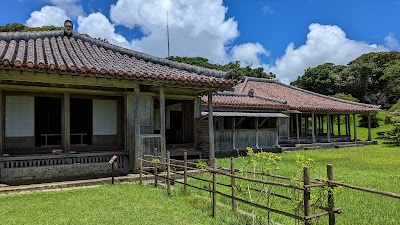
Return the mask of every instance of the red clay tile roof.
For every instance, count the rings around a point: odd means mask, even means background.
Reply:
[[[232,92],[220,92],[212,96],[213,106],[221,108],[236,108],[259,109],[287,109],[286,102],[284,101],[277,100],[255,95],[252,97],[247,94],[238,93]],[[203,96],[201,99],[204,105],[208,105],[208,96]]]
[[[235,93],[248,93],[252,88],[254,91],[254,95],[287,101],[286,106],[288,109],[292,109],[302,111],[334,112],[359,113],[371,113],[379,111],[380,106],[358,103],[334,98],[309,91],[288,85],[272,79],[266,79],[246,77],[244,81],[235,86]]]
[[[72,73],[86,76],[90,75],[129,79],[152,80],[160,80],[215,87],[222,87],[226,86],[225,90],[234,85],[234,81],[226,78],[227,73],[176,62],[134,51],[110,44],[76,33],[70,38],[64,36],[64,31],[49,31],[45,32],[14,32],[0,33],[0,68],[7,69],[23,70],[28,69]]]

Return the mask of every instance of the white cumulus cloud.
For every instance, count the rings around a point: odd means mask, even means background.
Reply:
[[[395,34],[390,33],[389,35],[385,37],[385,45],[392,50],[400,51],[400,44],[394,35]]]
[[[94,38],[98,38],[99,37],[108,41],[113,44],[127,48],[130,48],[131,46],[124,36],[119,34],[115,33],[115,29],[114,25],[110,22],[106,16],[99,12],[93,13],[88,15],[87,17],[83,16],[79,16],[77,20],[78,22],[78,32],[80,33],[87,34]]]
[[[268,72],[272,72],[276,74],[278,78],[287,83],[296,79],[298,76],[303,74],[308,67],[314,67],[324,63],[329,62],[340,65],[344,65],[355,59],[361,55],[366,53],[373,52],[388,51],[388,49],[382,45],[370,44],[365,42],[348,39],[344,31],[340,27],[333,25],[323,25],[316,23],[314,23],[309,26],[309,30],[306,43],[296,48],[292,42],[287,47],[284,55],[275,61],[275,65],[266,65],[265,67]]]
[[[223,63],[229,61],[229,56],[227,47],[239,34],[237,22],[232,18],[225,18],[227,9],[223,4],[223,0],[193,0],[189,1],[179,0],[167,0],[163,1],[153,0],[118,0],[115,5],[111,5],[110,16],[111,20],[117,25],[121,25],[131,28],[138,28],[144,33],[143,37],[132,41],[132,45],[134,49],[155,55],[163,57],[167,56],[167,9],[169,16],[170,50],[170,55],[187,56],[196,56],[205,57],[216,63]]]
[[[232,61],[240,61],[242,66],[246,66],[257,67],[261,66],[261,62],[260,57],[262,55],[269,55],[269,52],[259,43],[245,43],[233,47],[231,51],[231,52]]]
[[[65,10],[68,16],[69,16],[74,19],[81,15],[85,15],[84,9],[83,9],[82,5],[79,4],[80,0],[48,0],[48,2],[49,2],[55,6],[56,6]]]
[[[63,26],[64,22],[66,19],[70,19],[67,15],[64,9],[58,7],[52,6],[43,6],[40,11],[36,11],[32,12],[30,18],[26,21],[26,25],[30,27],[36,27],[53,25],[56,26]]]

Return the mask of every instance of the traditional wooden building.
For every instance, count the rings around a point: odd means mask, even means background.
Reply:
[[[139,153],[165,155],[167,149],[178,154],[181,148],[189,149],[189,154],[196,151],[198,143],[195,126],[200,114],[200,97],[214,92],[232,89],[234,81],[226,78],[226,73],[174,62],[123,48],[76,33],[72,33],[72,23],[67,21],[65,31],[0,33],[0,181],[9,183],[30,180],[64,179],[68,177],[87,176],[109,173],[110,169],[106,162],[114,155],[118,155],[118,171],[123,172],[134,171],[138,166]]]
[[[234,92],[222,92],[213,95],[214,116],[215,136],[214,148],[217,155],[231,155],[236,151],[251,147],[266,150],[278,150],[283,146],[294,147],[298,144],[329,143],[336,142],[357,142],[356,114],[368,114],[377,112],[381,107],[338,99],[305,90],[282,83],[275,79],[266,79],[246,77],[235,86]],[[203,124],[207,121],[208,111],[206,107],[209,100],[203,96]],[[369,121],[368,141],[371,141],[370,119]],[[203,144],[202,148],[206,151],[209,145]],[[349,126],[353,123],[353,132]],[[206,137],[208,133],[204,132],[202,136]],[[204,143],[208,140],[204,138]]]

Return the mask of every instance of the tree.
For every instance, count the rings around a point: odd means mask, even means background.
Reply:
[[[291,85],[297,86],[297,87],[301,88],[315,92],[326,95],[332,95],[339,92],[341,85],[341,78],[339,74],[346,67],[342,66],[338,66],[332,63],[326,63],[313,68],[309,68],[305,71],[304,75],[298,77],[296,81],[291,82]]]
[[[13,23],[11,24],[7,24],[4,26],[0,26],[0,32],[24,32],[43,31],[48,31],[59,30],[63,30],[64,28],[65,27],[48,26],[36,27],[32,28],[22,24],[18,23]]]
[[[359,100],[351,95],[352,94],[337,93],[337,94],[330,96],[332,97],[344,100],[355,102],[359,102]]]
[[[276,78],[275,74],[271,73],[266,73],[262,67],[254,68],[248,67],[250,66],[244,67],[244,68],[240,66],[240,62],[239,61],[233,62],[235,63],[230,62],[224,65],[210,63],[208,59],[200,57],[189,57],[169,56],[171,57],[167,57],[167,59],[188,64],[202,67],[206,68],[219,70],[224,71],[231,73],[232,73],[234,79],[240,79],[244,76],[254,77],[259,78]]]

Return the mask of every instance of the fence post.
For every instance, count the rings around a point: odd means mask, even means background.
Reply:
[[[154,186],[157,187],[157,175],[158,171],[157,173],[158,166],[158,163],[156,162],[154,162]]]
[[[231,177],[231,196],[234,197],[236,197],[235,188],[236,184],[235,179],[234,177]],[[234,157],[231,157],[231,174],[234,175],[235,175],[235,170]],[[232,199],[232,209],[235,213],[237,210],[237,201],[233,198]]]
[[[213,167],[213,182],[212,199],[212,204],[213,208],[212,217],[216,218],[216,205],[217,207],[216,198],[216,188],[217,184],[216,173],[216,158],[214,158],[212,159]]]
[[[171,152],[167,151],[167,183],[166,181],[167,185],[167,190],[169,196],[170,194],[170,153]]]
[[[334,225],[335,223],[335,213],[333,212],[334,206],[334,199],[333,188],[334,186],[330,184],[327,185],[329,185],[328,194],[328,210],[330,211],[329,214],[329,225]],[[332,164],[328,164],[327,167],[327,177],[329,181],[334,181],[333,168]]]
[[[184,193],[187,194],[187,150],[184,150]]]
[[[142,184],[143,182],[143,153],[141,150],[140,155],[140,159],[139,168],[140,176],[139,183]]]
[[[307,188],[305,188],[304,191],[304,195],[303,199],[304,203],[304,218],[310,215],[310,190]],[[303,168],[303,178],[304,186],[310,184],[310,167],[307,167],[307,166]],[[311,225],[311,220],[305,219],[304,224],[307,225]]]

